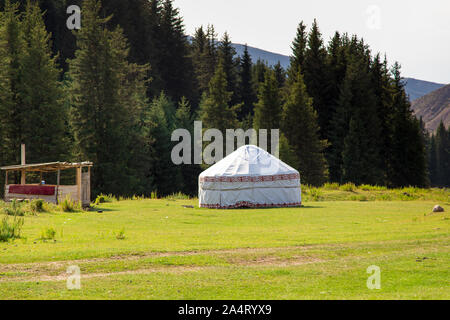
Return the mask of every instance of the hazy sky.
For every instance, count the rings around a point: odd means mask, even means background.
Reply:
[[[316,17],[324,38],[327,42],[335,31],[354,33],[364,38],[374,51],[386,53],[390,62],[398,61],[402,64],[403,76],[443,83],[450,83],[450,0],[340,0],[312,0],[306,1],[288,0],[175,0],[175,5],[179,7],[184,18],[187,33],[192,35],[196,27],[213,23],[220,36],[226,31],[231,35],[232,42],[243,43],[269,51],[289,55],[291,43],[295,35],[297,25],[302,20],[309,26]]]

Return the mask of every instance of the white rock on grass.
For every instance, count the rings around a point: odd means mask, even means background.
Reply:
[[[439,212],[443,212],[445,211],[444,208],[440,207],[442,206],[437,205],[433,208],[433,212],[435,213]]]

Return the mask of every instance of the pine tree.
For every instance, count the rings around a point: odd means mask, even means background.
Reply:
[[[185,194],[193,196],[197,195],[198,189],[197,182],[198,184],[198,177],[202,170],[200,166],[192,163],[190,164],[182,164],[175,169],[179,170],[181,176],[182,182],[177,189]],[[196,116],[192,115],[191,108],[189,101],[183,97],[179,103],[178,108],[175,115],[175,120],[176,128],[181,128],[185,129],[189,131],[191,135],[191,146],[195,145],[194,144],[194,122]],[[194,149],[192,146],[191,151],[191,159],[194,159]]]
[[[256,92],[258,92],[259,85],[264,82],[265,78],[265,75],[268,70],[270,70],[269,66],[265,62],[260,59],[258,59],[256,63],[252,66],[252,80],[255,87]]]
[[[326,50],[323,44],[322,36],[319,30],[316,20],[315,19],[308,37],[307,46],[305,53],[302,71],[304,75],[304,80],[309,94],[313,99],[313,103],[314,109],[318,112],[319,120],[319,125],[321,129],[321,136],[324,140],[328,138],[329,127],[332,112],[329,110],[329,106],[325,100],[328,94],[328,84],[329,78],[327,72],[327,66],[326,62],[327,54]]]
[[[146,185],[148,189],[147,194],[151,191],[155,191],[161,196],[165,196],[180,191],[178,187],[183,185],[181,171],[171,162],[171,152],[173,145],[170,138],[171,134],[175,125],[174,121],[176,117],[175,112],[176,108],[171,100],[163,93],[159,97],[154,99],[149,110],[145,116],[145,135],[147,143],[148,153],[148,162],[145,174]]]
[[[297,28],[296,37],[293,42],[291,47],[292,51],[292,55],[290,58],[290,66],[288,72],[289,78],[295,81],[297,74],[298,70],[303,70],[305,58],[305,54],[307,45],[307,39],[306,24],[305,26],[302,20]]]
[[[393,132],[392,139],[391,161],[388,170],[388,182],[390,186],[395,187],[414,185],[415,186],[426,186],[427,183],[425,145],[419,123],[412,112],[410,103],[404,89],[404,85],[403,80],[400,74],[400,65],[396,62],[392,69],[392,107],[393,111],[392,128]]]
[[[339,32],[336,32],[333,37],[330,41],[327,48],[327,69],[329,70],[330,80],[330,94],[333,96],[330,98],[330,102],[335,102],[335,101],[339,95],[339,85],[343,80],[345,76],[346,67],[345,46],[343,42],[345,41],[345,37],[342,37]]]
[[[280,129],[282,118],[282,107],[283,103],[280,89],[274,71],[269,69],[265,74],[265,79],[263,83],[261,83],[258,94],[258,101],[255,105],[255,113],[253,123],[254,129],[258,130],[263,129],[268,130],[268,141],[271,141],[271,129]],[[271,152],[274,150],[267,150]]]
[[[197,98],[192,94],[195,92],[194,87],[193,67],[189,55],[189,50],[187,36],[185,35],[183,18],[181,16],[178,9],[173,7],[173,0],[164,0],[162,4],[161,13],[159,40],[158,42],[161,55],[158,62],[164,90],[174,101],[179,101],[183,95],[192,101]]]
[[[95,0],[84,0],[83,5],[83,27],[76,34],[78,48],[74,59],[69,61],[70,92],[72,97],[71,122],[80,159],[89,160],[95,163],[92,182],[94,194],[101,192],[117,194],[129,194],[133,192],[133,185],[138,175],[137,169],[133,164],[133,156],[136,152],[135,129],[138,125],[139,117],[145,104],[145,97],[147,66],[140,66],[128,63],[127,59],[129,51],[127,43],[120,28],[110,32],[105,26],[109,18],[103,19],[99,18],[101,3]]]
[[[442,121],[441,122],[436,132],[435,142],[436,146],[436,159],[436,163],[435,184],[440,187],[448,187],[450,184],[450,146],[449,133],[446,129]]]
[[[241,121],[247,118],[249,119],[253,116],[254,110],[254,105],[256,101],[256,96],[252,79],[252,62],[251,58],[249,54],[247,44],[244,48],[244,53],[241,60],[240,72],[239,91],[239,99],[243,104],[242,108],[239,114],[239,120]]]
[[[433,186],[437,186],[438,175],[437,160],[436,139],[435,135],[433,133],[430,138],[429,157],[428,163],[429,169],[429,173],[430,185]]]
[[[208,26],[206,33],[202,27],[196,29],[195,33],[192,39],[192,42],[190,56],[191,57],[198,86],[198,95],[201,97],[209,88],[209,84],[214,74],[217,63],[217,47],[215,39],[216,35],[213,26]]]
[[[219,130],[224,134],[227,129],[231,129],[237,127],[237,111],[241,106],[239,105],[231,106],[231,92],[227,91],[227,84],[226,75],[223,64],[220,61],[214,76],[211,80],[208,93],[205,93],[200,104],[200,110],[199,112],[204,128],[214,128]]]
[[[300,69],[298,69],[296,80],[289,84],[287,102],[284,104],[283,111],[282,132],[296,157],[295,165],[301,174],[303,183],[319,186],[323,184],[327,179],[328,172],[325,158],[323,152],[327,145],[326,141],[320,140],[319,135],[319,128],[317,122],[317,114],[314,110],[312,104],[312,99],[308,96]]]
[[[206,34],[207,38],[207,56],[208,60],[209,72],[212,75],[214,75],[216,68],[218,60],[218,44],[217,39],[218,35],[215,31],[215,29],[213,25],[208,25]]]
[[[279,85],[279,87],[280,89],[284,87],[286,83],[286,72],[281,65],[281,64],[278,60],[278,63],[274,66],[273,67],[274,73],[275,71],[275,76]]]
[[[372,86],[375,96],[376,111],[379,119],[380,126],[380,138],[377,143],[380,151],[380,167],[383,173],[383,184],[387,184],[389,167],[391,162],[391,157],[393,129],[392,125],[393,115],[393,109],[391,106],[391,98],[392,92],[390,83],[391,81],[387,67],[387,61],[382,62],[379,53],[372,60],[370,69],[371,71]]]
[[[12,94],[9,76],[9,64],[8,49],[6,37],[6,14],[0,11],[0,163],[3,165],[7,164],[7,155],[5,152],[7,145],[6,141],[4,140],[5,132],[5,114],[11,110],[12,106]],[[4,192],[3,187],[5,184],[3,174],[0,177],[0,192],[3,193]]]
[[[39,163],[68,159],[69,153],[65,139],[65,124],[67,115],[62,103],[63,93],[59,81],[60,71],[57,67],[57,56],[53,56],[50,44],[50,36],[46,30],[40,9],[36,3],[27,2],[22,24],[24,45],[24,50],[21,55],[21,80],[17,90],[22,104],[16,107],[27,111],[22,121],[23,127],[22,136],[23,141],[27,146],[27,153],[29,161]]]
[[[40,9],[36,3],[27,2],[21,20],[18,13],[18,5],[11,5],[9,1],[6,1],[0,29],[0,45],[2,64],[0,68],[0,85],[2,89],[0,95],[0,125],[2,129],[1,142],[3,161],[8,164],[15,163],[20,163],[20,144],[24,142],[27,146],[27,162],[34,163],[68,159],[68,151],[64,140],[65,134],[64,126],[66,115],[62,103],[62,89],[58,81],[59,77],[59,71],[56,63],[57,57],[53,56],[50,44],[50,36],[46,30]]]
[[[50,46],[51,44],[53,53],[57,59],[57,63],[65,72],[67,69],[66,59],[72,57],[75,48],[74,43],[74,37],[70,30],[67,28],[66,23],[67,16],[66,11],[69,5],[80,5],[81,1],[77,0],[32,0],[32,2],[38,4],[42,12],[46,28],[51,37]],[[18,9],[21,13],[25,12],[27,4],[27,0],[7,0],[11,3],[18,5]],[[0,0],[0,11],[5,7],[6,0]]]
[[[330,165],[333,180],[340,182],[348,182],[374,184],[378,184],[382,183],[382,175],[379,164],[379,149],[377,143],[379,136],[379,125],[374,96],[371,85],[369,72],[367,67],[362,59],[353,58],[347,70],[337,108],[332,120],[333,132],[331,139],[332,145],[330,159]],[[358,170],[357,167],[364,168],[364,170]]]
[[[197,82],[200,94],[206,91],[210,80],[209,75],[207,71],[207,64],[205,60],[206,53],[207,47],[207,38],[202,26],[196,29],[193,37],[190,49],[190,55],[193,64]]]
[[[0,30],[1,60],[0,69],[2,90],[0,92],[0,126],[2,130],[2,141],[0,145],[2,149],[2,161],[6,164],[20,163],[20,155],[19,151],[20,145],[23,141],[22,130],[23,126],[22,119],[25,117],[26,111],[19,107],[21,102],[18,92],[21,80],[21,54],[25,47],[21,32],[21,23],[18,13],[18,4],[11,4],[9,0],[6,0],[4,12],[0,13],[1,21]],[[13,178],[18,182],[19,177],[18,175]]]
[[[236,51],[232,44],[229,36],[226,31],[218,47],[218,57],[222,64],[226,75],[227,85],[227,90],[232,93],[231,100],[231,104],[236,104],[240,102],[237,88],[238,80],[238,68],[239,62],[235,59]]]
[[[333,117],[331,122],[332,132],[330,136],[331,147],[330,145],[327,156],[330,169],[330,180],[333,182],[342,182],[343,172],[342,174],[343,163],[342,154],[344,146],[344,142],[349,130],[349,127],[353,102],[352,81],[350,77],[347,77],[343,82],[336,108],[333,114]]]

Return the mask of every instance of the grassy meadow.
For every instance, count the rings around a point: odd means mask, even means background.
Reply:
[[[162,199],[113,199],[105,197],[106,202],[97,204],[92,211],[64,212],[60,207],[46,206],[36,212],[29,203],[23,205],[24,222],[19,238],[0,243],[0,299],[450,299],[450,191],[439,189],[415,189],[389,190],[378,187],[345,185],[341,186],[329,184],[321,188],[303,188],[303,208],[218,210],[198,208],[198,200],[179,195]],[[367,268],[373,264],[381,268],[381,290],[367,289]],[[67,267],[77,265],[81,271],[81,290],[67,290]],[[11,204],[1,203],[0,220],[8,216]],[[437,204],[444,206],[446,213],[432,213],[432,207]]]

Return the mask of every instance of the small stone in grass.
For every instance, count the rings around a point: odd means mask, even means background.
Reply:
[[[445,211],[444,208],[440,207],[442,206],[437,205],[433,208],[433,212],[435,213],[439,212],[443,212]]]

